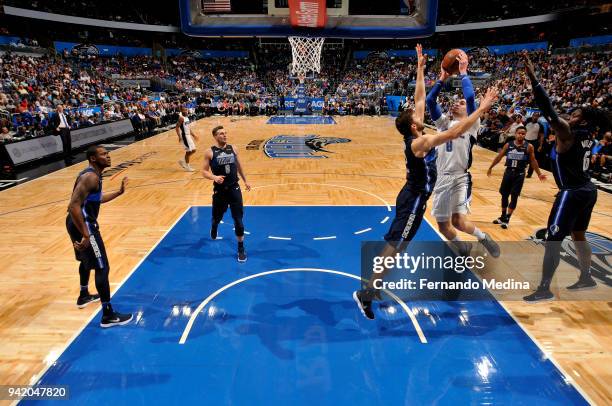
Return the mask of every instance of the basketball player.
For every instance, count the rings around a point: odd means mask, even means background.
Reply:
[[[480,125],[479,117],[471,126],[457,138],[449,141],[437,147],[437,166],[438,178],[435,186],[432,210],[432,214],[436,219],[439,231],[456,246],[460,255],[468,255],[472,247],[471,243],[461,241],[456,230],[472,235],[482,244],[493,257],[499,257],[500,253],[499,245],[487,234],[483,232],[470,221],[467,216],[470,211],[470,207],[472,183],[469,169],[472,163],[472,149],[477,140],[477,135]],[[454,102],[450,110],[450,116],[442,113],[441,109],[436,100],[449,74],[442,68],[439,80],[433,86],[426,98],[426,105],[435,124],[438,132],[443,132],[454,126],[476,110],[475,93],[470,79],[467,74],[468,64],[468,56],[463,52],[457,56],[464,98]]]
[[[541,282],[536,291],[523,299],[528,302],[533,302],[555,299],[550,289],[550,285],[560,260],[560,243],[570,234],[574,242],[580,266],[580,275],[578,281],[566,288],[573,291],[594,288],[598,286],[590,274],[591,250],[585,236],[593,209],[597,199],[597,189],[590,179],[588,172],[592,144],[591,133],[598,126],[604,130],[610,128],[610,122],[600,110],[589,107],[580,107],[574,110],[568,121],[558,116],[546,92],[539,82],[532,63],[528,56],[523,54],[526,73],[531,83],[535,101],[545,118],[556,133],[556,141],[551,153],[553,175],[559,190],[548,219],[545,249]]]
[[[76,259],[81,262],[79,268],[81,291],[76,305],[81,308],[94,301],[101,300],[103,312],[100,325],[104,327],[110,327],[127,324],[132,320],[132,314],[121,314],[113,310],[110,302],[111,298],[109,279],[109,272],[110,268],[103,241],[100,234],[97,219],[99,212],[100,204],[108,202],[123,194],[127,183],[127,178],[123,178],[120,189],[116,192],[102,193],[102,171],[111,165],[111,159],[107,150],[99,146],[93,146],[88,148],[86,155],[90,166],[78,174],[68,208],[68,215],[66,219],[66,226],[75,250]],[[89,278],[91,269],[95,269],[95,284],[99,295],[91,295],[88,291]]]
[[[502,212],[500,217],[493,221],[494,224],[499,224],[503,229],[507,229],[511,217],[517,205],[518,198],[521,192],[525,178],[525,171],[528,164],[535,170],[540,180],[545,181],[546,177],[540,170],[535,155],[535,149],[533,145],[526,140],[527,129],[523,126],[520,126],[515,129],[515,139],[506,143],[500,152],[494,159],[487,172],[487,176],[491,176],[492,170],[501,160],[503,156],[507,156],[505,164],[506,168],[499,191],[502,197],[501,203],[502,207]]]
[[[422,48],[419,43],[416,48],[418,58],[416,87],[415,92],[415,108],[404,110],[396,120],[396,127],[404,139],[407,174],[407,181],[397,197],[395,217],[390,226],[388,233],[384,237],[387,243],[380,257],[392,257],[404,250],[409,242],[415,236],[424,216],[427,201],[433,189],[437,178],[436,161],[436,146],[457,138],[466,131],[478,120],[479,116],[485,112],[491,107],[497,96],[497,90],[493,88],[489,89],[480,106],[476,111],[447,130],[433,134],[424,134],[425,90],[424,75],[425,57],[422,53]],[[387,269],[381,273],[373,274],[372,278],[367,282],[366,288],[353,293],[353,297],[364,316],[369,319],[374,319],[374,313],[372,307],[372,299],[380,297],[380,290],[376,282],[383,279]]]
[[[244,181],[246,190],[250,191],[251,187],[247,181],[236,150],[227,141],[227,132],[223,126],[217,126],[211,131],[216,143],[209,149],[205,151],[203,174],[206,179],[213,180],[212,215],[212,225],[210,233],[213,240],[217,238],[217,229],[229,205],[234,222],[234,227],[238,242],[238,262],[246,262],[247,258],[244,246],[243,201],[238,176]]]
[[[186,106],[182,106],[175,129],[179,139],[179,142],[182,143],[185,149],[185,158],[178,161],[179,164],[185,171],[192,172],[195,170],[190,165],[190,157],[197,152],[194,140],[194,137],[197,141],[199,138],[195,132],[190,127],[190,121],[188,117],[188,110]]]

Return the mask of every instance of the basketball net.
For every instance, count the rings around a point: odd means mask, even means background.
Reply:
[[[321,68],[321,54],[325,38],[321,37],[288,37],[292,50],[292,58],[291,73],[294,75],[305,75],[309,70],[320,74]]]

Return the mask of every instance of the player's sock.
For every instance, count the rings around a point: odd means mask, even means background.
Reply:
[[[87,296],[89,295],[88,286],[80,286],[80,296],[82,297]]]
[[[483,240],[486,238],[486,234],[484,233],[476,227],[475,227],[473,232],[472,235],[476,237],[479,241]]]

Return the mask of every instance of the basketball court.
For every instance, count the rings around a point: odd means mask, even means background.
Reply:
[[[130,177],[128,193],[103,208],[100,221],[112,265],[111,282],[115,307],[135,312],[137,321],[123,329],[99,329],[97,308],[77,309],[73,304],[75,272],[72,250],[62,222],[74,178],[85,164],[76,165],[0,193],[3,255],[7,272],[2,286],[3,332],[2,381],[70,385],[72,402],[172,402],[248,403],[249,399],[277,403],[336,402],[411,403],[455,402],[459,400],[504,402],[581,403],[606,399],[610,391],[606,383],[593,377],[605,375],[610,358],[605,343],[609,340],[605,323],[609,311],[606,301],[565,300],[535,305],[495,301],[390,303],[374,323],[363,319],[350,295],[359,285],[360,242],[381,240],[393,215],[393,202],[404,181],[402,142],[390,117],[336,118],[336,125],[272,125],[263,117],[237,121],[227,118],[207,118],[195,124],[203,135],[218,123],[227,126],[231,143],[239,149],[253,190],[244,193],[248,263],[240,264],[235,260],[233,231],[229,215],[219,229],[220,241],[209,240],[211,182],[177,168],[176,136],[170,131],[112,152],[113,166],[144,156],[141,162],[105,179],[106,190],[116,190],[123,175]],[[553,185],[529,181],[513,228],[504,231],[489,222],[497,211],[499,174],[489,179],[483,174],[494,153],[477,148],[474,171],[474,220],[499,241],[524,240],[540,228],[555,191]],[[328,144],[322,158],[285,159],[268,157],[262,148],[247,151],[246,146],[255,139],[268,140],[282,134],[351,139],[346,143]],[[601,193],[591,231],[607,237],[611,198]],[[429,221],[420,228],[417,240],[439,241],[440,237]],[[558,289],[575,278],[575,270],[565,264],[557,274]],[[526,276],[537,281],[538,273]],[[202,163],[198,154],[194,166]]]
[[[85,161],[0,192],[0,255],[3,269],[0,287],[0,385],[67,385],[71,404],[436,404],[609,404],[611,397],[610,273],[597,274],[598,290],[568,294],[563,287],[575,281],[578,270],[562,260],[552,288],[561,300],[531,305],[488,295],[477,300],[406,300],[394,297],[379,304],[376,321],[365,320],[350,295],[360,286],[361,250],[364,241],[381,241],[394,215],[395,198],[406,180],[404,145],[391,116],[338,117],[302,115],[245,118],[209,117],[191,124],[201,136],[191,165],[198,171],[186,173],[176,164],[182,153],[174,129],[112,151],[112,163],[104,178],[104,191],[118,190],[124,175],[130,179],[125,195],[103,206],[99,221],[111,265],[110,278],[114,307],[135,314],[135,321],[121,328],[100,329],[98,306],[77,309],[74,305],[77,264],[65,228],[66,209],[77,174],[86,167]],[[557,189],[550,173],[547,183],[528,178],[510,229],[504,230],[490,222],[499,215],[500,167],[488,178],[485,173],[496,153],[474,147],[472,220],[497,241],[527,244],[515,257],[505,258],[487,273],[538,283],[543,249],[533,240],[545,224]],[[202,177],[203,151],[213,143],[211,128],[223,124],[241,160],[252,190],[244,192],[247,263],[236,262],[234,229],[228,212],[215,240],[210,239],[212,182]],[[262,17],[245,29],[239,21],[207,23],[192,2],[181,2],[183,30],[190,35],[230,35],[281,36],[287,32],[287,17]],[[612,196],[600,191],[589,229],[595,255],[607,266],[610,253]],[[328,35],[386,37],[393,28],[373,18],[366,29],[358,21],[346,22],[338,9],[327,17],[338,21],[335,31],[321,31]],[[430,15],[408,15],[402,38],[430,35]],[[415,240],[443,242],[429,210]],[[435,1],[416,1],[432,10],[435,29]]]

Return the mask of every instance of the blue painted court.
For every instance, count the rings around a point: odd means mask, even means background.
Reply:
[[[317,125],[315,124],[327,125],[336,124],[336,121],[332,117],[328,116],[273,116],[269,118],[266,124],[282,124],[305,125]]]
[[[229,215],[219,229],[221,240],[212,241],[209,236],[211,207],[191,207],[181,219],[114,295],[113,304],[118,310],[138,312],[137,321],[127,327],[100,329],[98,315],[80,334],[41,379],[41,384],[69,385],[72,404],[84,405],[155,404],[311,405],[490,404],[587,404],[583,398],[495,300],[463,302],[408,302],[425,339],[420,338],[414,324],[402,310],[378,309],[375,322],[364,319],[350,296],[359,287],[360,241],[382,239],[393,214],[384,206],[335,206],[331,207],[246,207],[245,216],[248,262],[240,265],[235,258],[236,244]],[[424,222],[417,236],[417,240],[439,240],[435,231]]]

